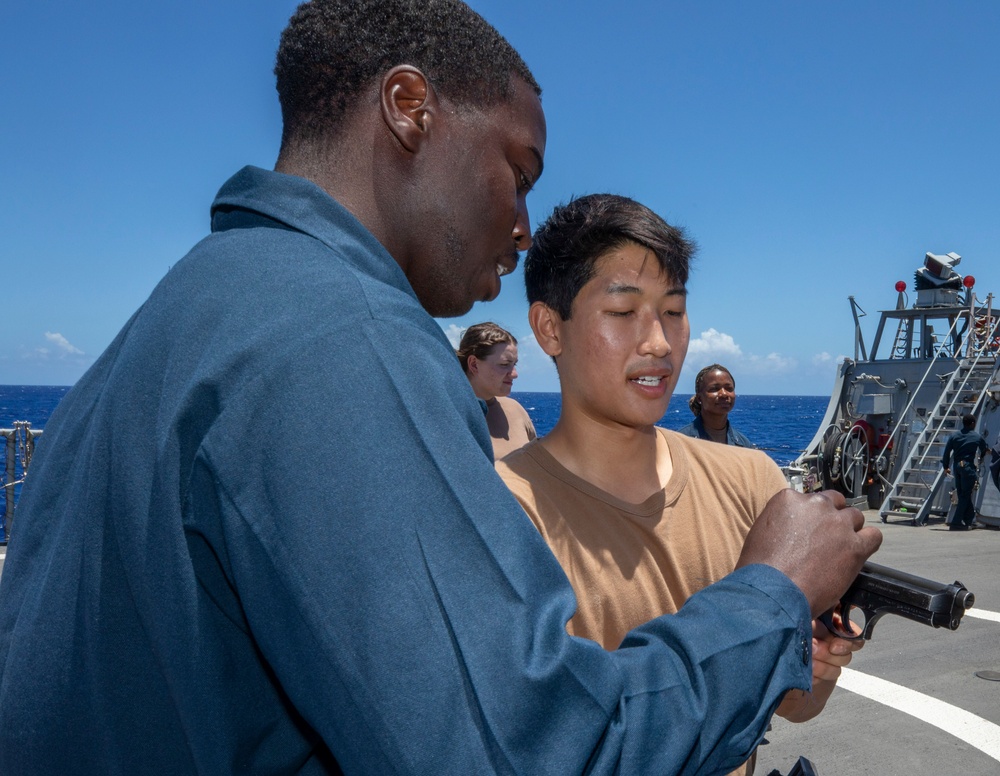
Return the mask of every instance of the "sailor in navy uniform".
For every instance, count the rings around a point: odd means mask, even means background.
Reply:
[[[942,463],[946,475],[951,473],[950,462],[953,457],[955,466],[955,480],[958,500],[954,516],[949,527],[950,530],[968,530],[973,524],[975,517],[975,511],[972,501],[973,494],[978,482],[977,452],[982,457],[990,447],[982,435],[975,431],[976,419],[971,413],[962,416],[963,430],[952,435],[947,442],[942,459]]]

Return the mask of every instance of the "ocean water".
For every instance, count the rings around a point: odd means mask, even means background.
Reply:
[[[826,396],[757,396],[743,395],[738,397],[735,407],[730,415],[730,422],[781,465],[789,463],[803,450],[818,429],[828,402]],[[32,429],[43,429],[50,415],[69,388],[64,386],[0,386],[0,429],[12,429],[14,421],[29,421]],[[560,395],[556,393],[513,392],[512,396],[526,408],[539,434],[544,435],[556,424],[560,409]],[[692,418],[688,405],[689,395],[674,395],[666,413],[657,425],[670,429],[677,429],[689,423]],[[5,499],[0,498],[0,542],[5,539]],[[7,460],[7,448],[0,444],[0,474],[4,473]],[[10,478],[5,476],[3,480],[6,484]],[[15,486],[15,495],[20,491]]]
[[[731,424],[745,434],[760,448],[766,452],[780,465],[786,465],[798,456],[812,439],[820,424],[829,401],[828,396],[778,396],[740,395],[729,417]],[[531,417],[539,436],[548,433],[558,420],[560,408],[560,395],[556,393],[515,392],[510,395],[525,407]],[[690,394],[677,394],[672,397],[665,415],[656,425],[675,430],[687,425],[694,419],[688,405]]]
[[[28,421],[32,430],[42,429],[54,409],[69,390],[68,386],[0,386],[0,429],[13,431],[15,421]],[[15,502],[20,492],[20,481],[23,475],[23,461],[21,450],[16,446],[16,436],[0,436],[0,482],[4,486],[0,492],[0,542],[6,542],[7,491],[13,491]]]
[[[15,421],[29,421],[34,429],[42,429],[54,409],[69,390],[68,386],[0,386],[0,428],[11,429]]]

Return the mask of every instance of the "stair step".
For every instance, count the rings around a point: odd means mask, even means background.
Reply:
[[[993,358],[974,361],[970,358],[958,361],[951,372],[939,375],[944,389],[938,402],[930,412],[918,420],[926,425],[918,440],[912,445],[884,502],[885,511],[879,510],[884,520],[889,516],[918,520],[920,515],[927,516],[931,496],[936,493],[943,480],[940,460],[948,439],[961,428],[961,416],[974,409],[982,400],[984,391],[993,379],[997,359]]]

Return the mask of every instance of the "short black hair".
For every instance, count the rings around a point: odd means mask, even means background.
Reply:
[[[346,113],[353,108],[362,91],[394,66],[406,64],[419,68],[442,94],[458,104],[489,106],[505,103],[513,97],[512,75],[518,76],[540,95],[542,91],[520,56],[494,28],[461,0],[312,0],[299,6],[282,34],[275,65],[276,84],[283,117],[282,147],[294,139],[335,137]]]
[[[976,416],[971,413],[964,413],[961,417],[963,429],[967,429],[974,428],[977,422]]]
[[[682,229],[670,225],[648,207],[627,197],[611,194],[592,194],[577,198],[557,207],[549,217],[536,231],[524,262],[524,275],[528,304],[540,301],[558,313],[563,320],[570,320],[572,303],[581,289],[593,277],[596,260],[608,251],[632,242],[647,248],[656,255],[662,271],[682,286],[687,284],[690,262],[696,250],[695,244],[685,237]]]

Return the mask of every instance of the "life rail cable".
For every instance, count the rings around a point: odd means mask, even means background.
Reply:
[[[14,421],[12,429],[0,429],[0,436],[4,441],[3,445],[5,458],[3,468],[0,472],[0,487],[4,509],[0,516],[0,544],[5,544],[9,538],[13,522],[17,487],[25,482],[33,453],[37,437],[42,434],[42,430],[32,430],[30,421]]]

